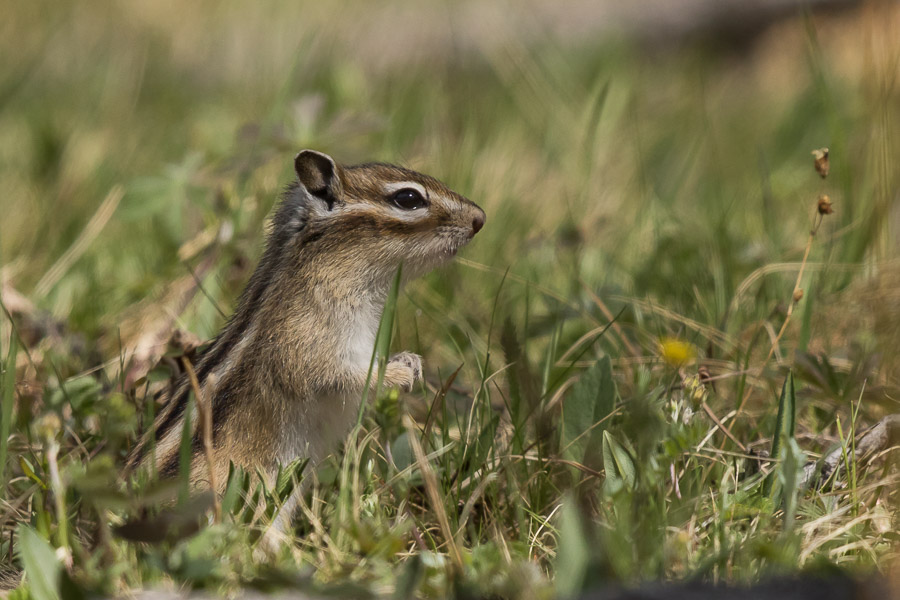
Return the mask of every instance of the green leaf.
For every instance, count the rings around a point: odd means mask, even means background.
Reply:
[[[59,585],[59,594],[63,600],[88,600],[88,595],[85,590],[81,588],[79,584],[75,581],[72,578],[66,570],[62,570],[60,574]]]
[[[623,489],[633,490],[635,480],[635,469],[633,461],[627,450],[605,430],[602,435],[602,450],[605,475],[604,487],[607,493],[612,495]]]
[[[780,459],[783,447],[787,441],[794,438],[796,413],[796,402],[793,373],[789,372],[788,376],[784,382],[780,398],[770,455],[773,459]],[[774,470],[767,479],[764,488],[764,492],[767,496],[771,493],[775,479]]]
[[[583,523],[573,498],[570,496],[564,499],[560,514],[555,577],[557,596],[562,599],[575,597],[582,591],[588,566],[590,561],[590,547],[585,537]]]
[[[310,459],[301,457],[293,460],[279,472],[276,482],[275,493],[279,500],[285,502],[302,479],[303,473]]]
[[[31,595],[34,600],[59,600],[59,595],[58,585],[61,566],[52,547],[32,529],[21,523],[18,528],[18,549]]]
[[[404,431],[391,442],[391,456],[395,466],[398,471],[402,471],[414,463],[415,459],[408,438],[408,432]]]
[[[794,439],[789,438],[784,449],[785,458],[781,466],[784,504],[784,529],[787,533],[793,529],[797,506],[799,489],[803,468],[806,462],[806,456]]]
[[[221,504],[222,514],[231,514],[236,515],[238,510],[243,508],[242,501],[249,485],[249,475],[232,462],[229,468],[229,474],[226,486],[226,490],[223,496]]]
[[[582,374],[567,396],[563,405],[561,444],[562,455],[564,459],[583,464],[597,465],[599,461],[597,455],[597,442],[606,427],[606,423],[597,424],[607,418],[614,409],[617,392],[612,370],[611,361],[607,355]]]
[[[264,497],[265,489],[262,481],[259,481],[252,496],[245,505],[244,511],[240,522],[247,525],[252,522],[257,509],[260,505],[261,498]]]
[[[425,573],[425,568],[420,554],[413,554],[406,563],[397,579],[393,596],[394,600],[406,600],[414,597],[416,591],[424,577]]]
[[[60,386],[54,389],[48,394],[47,402],[50,407],[57,409],[68,404],[74,413],[81,413],[93,405],[102,392],[102,384],[92,375],[74,377],[66,381]]]
[[[31,464],[24,456],[20,456],[19,461],[20,467],[25,475],[30,479],[38,484],[42,489],[46,490],[47,486],[35,472]]]
[[[284,467],[280,467],[275,479],[275,485],[271,491],[266,490],[265,497],[267,504],[264,514],[266,521],[270,520],[289,497],[302,479],[302,472],[305,468],[308,462],[308,458],[297,458]],[[261,472],[258,476],[262,479],[264,476]]]

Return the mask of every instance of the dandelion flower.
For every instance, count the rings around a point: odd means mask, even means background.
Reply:
[[[693,345],[680,339],[669,337],[664,337],[659,342],[658,348],[660,356],[664,362],[673,367],[677,368],[685,366],[692,363],[696,358],[696,351]]]

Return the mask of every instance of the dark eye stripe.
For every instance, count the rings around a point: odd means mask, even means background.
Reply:
[[[389,201],[398,208],[410,211],[425,207],[429,204],[419,191],[413,188],[404,188],[395,192],[389,197]]]

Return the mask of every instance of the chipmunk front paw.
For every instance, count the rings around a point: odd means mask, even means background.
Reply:
[[[418,355],[408,352],[402,352],[391,357],[387,364],[384,380],[384,384],[389,387],[398,387],[405,391],[411,391],[415,383],[422,379],[422,358]]]

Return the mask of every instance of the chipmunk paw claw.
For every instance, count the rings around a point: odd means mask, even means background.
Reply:
[[[404,391],[411,391],[415,383],[422,379],[422,359],[419,355],[409,352],[402,352],[391,357],[387,366],[389,372],[393,371],[395,376],[389,378],[389,385],[394,385],[401,388]]]

